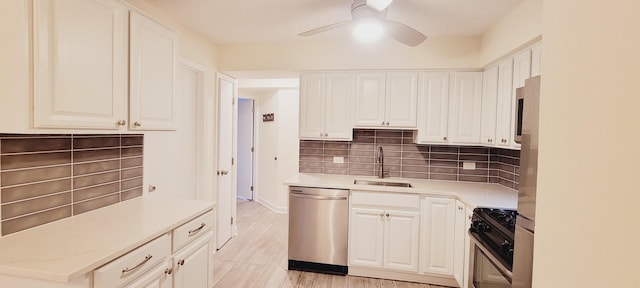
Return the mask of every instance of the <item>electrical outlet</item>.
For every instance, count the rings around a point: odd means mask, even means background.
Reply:
[[[474,162],[463,162],[463,170],[475,170],[476,168],[476,163]]]
[[[343,164],[344,162],[344,157],[333,157],[333,163],[339,164]]]

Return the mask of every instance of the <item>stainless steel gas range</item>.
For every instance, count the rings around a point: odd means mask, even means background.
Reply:
[[[485,208],[476,208],[473,213],[471,226],[469,230],[472,241],[472,275],[471,279],[474,288],[511,288],[513,259],[514,253],[514,235],[517,212],[512,210],[508,210]]]

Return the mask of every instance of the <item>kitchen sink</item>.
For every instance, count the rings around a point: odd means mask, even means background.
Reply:
[[[376,180],[366,179],[368,180],[360,179],[356,179],[355,181],[354,179],[354,184],[359,185],[371,185],[382,186],[401,187],[405,187],[409,188],[413,186],[410,183],[406,182],[396,182],[390,181]]]

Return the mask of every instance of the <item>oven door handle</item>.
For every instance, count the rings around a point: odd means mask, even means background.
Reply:
[[[482,251],[482,252],[494,266],[502,275],[506,277],[509,282],[511,282],[513,274],[512,271],[508,270],[505,266],[501,264],[499,260],[495,258],[495,256],[490,253],[486,247],[471,233],[470,238],[473,242],[476,247]]]

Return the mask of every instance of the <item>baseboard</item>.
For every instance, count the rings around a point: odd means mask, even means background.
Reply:
[[[456,280],[451,277],[444,277],[432,275],[417,274],[402,272],[398,272],[380,269],[370,268],[365,268],[349,266],[348,271],[348,275],[376,278],[389,279],[393,280],[414,282],[432,284],[441,286],[460,287]]]
[[[275,213],[282,214],[286,214],[289,212],[288,211],[287,207],[279,207],[268,201],[260,197],[256,197],[255,200],[257,202],[261,204],[267,208]]]

